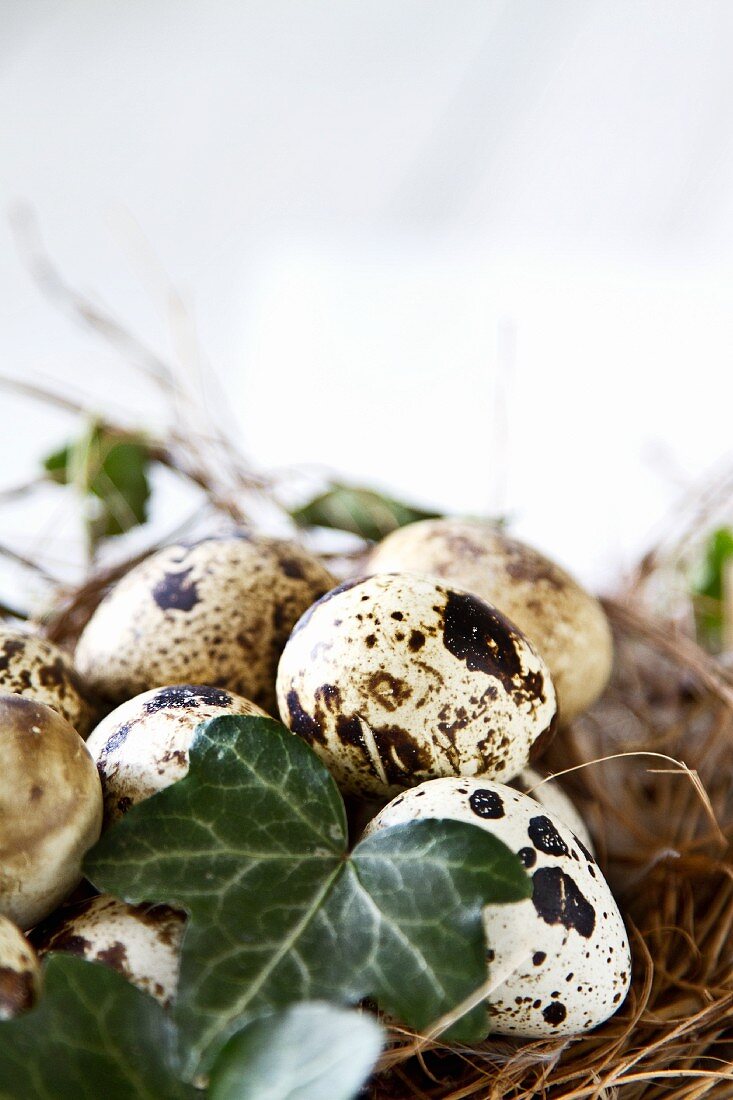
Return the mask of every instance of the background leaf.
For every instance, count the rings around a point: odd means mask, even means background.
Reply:
[[[382,1044],[382,1032],[375,1019],[369,1015],[320,1003],[303,1003],[252,1023],[236,1034],[221,1051],[212,1070],[208,1095],[213,1100],[352,1100],[368,1077],[379,1055]]]
[[[0,1097],[5,1100],[131,1100],[194,1100],[200,1093],[176,1079],[174,1028],[157,1002],[134,987],[113,969],[64,954],[50,955],[44,969],[44,992],[37,1006],[27,1014],[0,1024]]]
[[[343,801],[328,771],[308,745],[271,719],[226,716],[201,725],[191,750],[189,773],[183,780],[135,807],[105,835],[87,860],[86,872],[96,885],[130,901],[165,901],[188,910],[190,919],[184,940],[178,1001],[174,1010],[189,1056],[187,1073],[193,1076],[203,1055],[207,1067],[216,1048],[248,1020],[298,1001],[323,999],[350,1004],[368,995],[415,1027],[423,1028],[465,999],[486,980],[485,943],[480,911],[485,904],[527,898],[532,887],[517,857],[487,831],[456,821],[419,821],[385,830],[362,842],[347,859],[347,830]],[[486,1013],[482,1006],[460,1022],[451,1034],[469,1040],[483,1037],[488,1029]]]
[[[697,598],[695,602],[696,623],[699,639],[706,648],[717,653],[723,645],[725,605],[724,604],[726,571],[733,559],[733,529],[729,527],[721,527],[711,533],[707,542],[700,576],[693,586],[693,593]]]
[[[302,526],[317,526],[347,531],[369,540],[378,541],[396,528],[423,519],[437,518],[440,514],[403,503],[393,498],[369,489],[333,483],[329,489],[290,513],[295,522]]]
[[[101,539],[121,534],[146,521],[150,489],[149,478],[150,452],[142,436],[123,435],[96,422],[91,422],[86,431],[75,441],[47,456],[42,465],[49,477],[60,484],[75,486],[87,502],[87,525],[90,544],[94,548]]]

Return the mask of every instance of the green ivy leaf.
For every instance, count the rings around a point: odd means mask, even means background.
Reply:
[[[365,539],[377,541],[397,528],[419,520],[437,518],[440,514],[403,503],[393,498],[369,489],[350,486],[333,482],[329,489],[290,513],[297,524],[306,527],[317,526],[346,531],[360,536]]]
[[[251,1023],[229,1040],[218,1057],[212,1070],[208,1095],[211,1100],[325,1100],[352,1100],[371,1073],[382,1047],[382,1031],[372,1016],[320,1003],[303,1003]]]
[[[306,743],[270,719],[226,716],[200,725],[191,751],[189,773],[183,780],[137,806],[102,838],[87,860],[86,873],[97,886],[132,901],[165,901],[188,910],[190,918],[183,944],[179,996],[174,1010],[187,1053],[186,1075],[208,1068],[217,1047],[249,1020],[304,999],[351,1003],[371,995],[388,1011],[420,1030],[459,1004],[486,980],[486,948],[480,913],[484,904],[517,901],[529,896],[531,885],[517,857],[487,831],[456,821],[418,821],[379,832],[364,840],[348,856],[346,815],[339,791],[321,761]],[[455,1025],[450,1035],[469,1041],[485,1036],[488,1016],[482,1005]]]
[[[175,1027],[167,1013],[149,996],[137,989],[113,969],[65,953],[50,954],[44,965],[44,993],[35,1009],[17,1019],[0,1023],[0,1100],[96,1100],[103,1095],[106,1100],[191,1100],[204,1094],[180,1080]],[[382,1048],[382,1030],[374,1019],[367,1015],[321,1003],[301,1004],[250,1024],[231,1038],[214,1064],[206,1095],[212,1100],[350,1100],[368,1077]]]
[[[50,478],[60,484],[75,486],[86,501],[88,534],[91,546],[95,547],[101,539],[119,535],[146,521],[150,487],[148,474],[150,462],[149,449],[142,436],[122,435],[97,422],[92,422],[79,439],[48,455],[43,462],[44,469]]]
[[[0,1099],[5,1100],[97,1100],[102,1096],[107,1100],[192,1100],[201,1094],[176,1078],[176,1047],[174,1027],[160,1006],[112,969],[68,955],[50,955],[44,968],[44,994],[32,1012],[0,1024]]]
[[[706,545],[701,574],[693,586],[693,594],[698,597],[696,604],[696,617],[698,634],[701,642],[709,649],[717,653],[721,647],[723,639],[724,615],[724,591],[726,570],[733,559],[733,528],[721,527],[711,533]]]

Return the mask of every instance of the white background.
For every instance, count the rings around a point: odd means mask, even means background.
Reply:
[[[112,410],[155,418],[156,410],[125,364],[39,297],[15,244],[7,215],[18,200],[34,206],[51,253],[70,281],[92,293],[164,352],[172,347],[163,275],[181,288],[248,455],[260,464],[319,463],[431,505],[458,511],[511,513],[521,534],[552,552],[590,583],[608,585],[645,545],[681,492],[730,451],[733,332],[733,5],[727,0],[135,0],[2,0],[0,7],[0,351],[3,373],[55,379]],[[17,481],[74,426],[67,419],[2,394],[0,483]],[[41,537],[57,539],[59,559],[73,554],[72,536],[53,500],[6,514],[2,538],[26,549]]]

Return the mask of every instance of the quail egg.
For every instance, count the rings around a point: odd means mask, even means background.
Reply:
[[[489,521],[446,518],[416,522],[391,533],[372,551],[366,567],[373,573],[397,570],[428,574],[444,582],[467,589],[495,606],[508,616],[539,650],[548,665],[557,693],[559,718],[563,723],[571,720],[597,700],[609,680],[613,656],[612,635],[600,603],[582,588],[569,574],[533,548],[509,537]]]
[[[176,685],[153,689],[121,704],[98,725],[88,739],[87,746],[96,762],[102,783],[106,822],[111,822],[122,816],[130,807],[182,778],[188,772],[188,751],[196,728],[203,721],[223,714],[256,715],[265,716],[265,712],[246,699],[220,688],[198,685]]]
[[[322,598],[298,622],[280,660],[277,685],[280,714],[286,726],[309,742],[346,792],[368,797],[384,797],[429,778],[455,774],[511,778],[525,766],[530,755],[554,731],[555,691],[544,663],[524,636],[500,613],[472,594],[445,586],[427,577],[389,574],[348,581]]]
[[[310,604],[332,586],[333,580],[323,566],[299,546],[275,539],[245,534],[209,539],[193,544],[175,544],[152,555],[131,571],[106,596],[83,631],[76,650],[77,669],[94,690],[111,702],[121,702],[154,686],[175,683],[204,683],[238,692],[271,712],[275,704],[274,684],[278,659],[294,623]]]
[[[144,992],[149,993],[166,1008],[172,1003],[177,989],[180,951],[185,925],[185,914],[166,905],[129,905],[110,895],[101,894],[76,905],[65,907],[41,929],[33,934],[37,949],[41,957],[50,952],[66,952],[113,968]]]
[[[71,660],[60,648],[36,635],[0,625],[0,693],[16,693],[45,704],[60,713],[83,738],[91,728],[92,716],[90,705],[85,698],[81,682]]]
[[[586,825],[575,805],[556,780],[545,777],[533,769],[527,767],[511,781],[510,785],[546,807],[551,813],[569,827],[591,853],[595,854],[592,838]]]
[[[83,740],[57,712],[22,695],[0,695],[0,904],[0,912],[25,930],[49,914],[80,882],[82,858],[99,837],[102,820],[102,790],[96,766]]]
[[[11,1019],[32,1007],[40,989],[40,968],[35,951],[17,926],[5,917],[0,917],[0,1021]]]
[[[473,823],[487,830],[516,852],[532,879],[533,897],[512,906],[488,905],[483,912],[489,952],[489,977],[496,974],[498,985],[487,998],[494,1032],[530,1038],[572,1034],[590,1030],[611,1016],[622,1004],[630,985],[630,948],[623,921],[610,890],[594,858],[570,828],[534,800],[505,785],[477,779],[447,778],[425,783],[398,796],[367,826],[366,836],[380,829],[421,818],[441,818]]]

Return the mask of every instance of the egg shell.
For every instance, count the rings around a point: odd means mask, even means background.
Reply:
[[[556,780],[548,778],[531,768],[526,768],[509,784],[544,806],[556,817],[566,825],[595,857],[595,849],[589,830],[573,802]]]
[[[97,608],[81,635],[76,652],[77,670],[100,696],[117,703],[162,684],[202,683],[227,688],[272,711],[275,705],[274,683],[278,659],[293,625],[308,606],[334,584],[326,569],[300,546],[276,539],[242,534],[188,544],[180,543],[156,552],[123,577]]]
[[[422,818],[443,818],[471,823],[486,829],[517,853],[532,879],[533,897],[512,905],[488,905],[483,913],[489,951],[489,976],[495,973],[500,984],[488,997],[491,1025],[496,1033],[530,1038],[574,1034],[592,1029],[617,1011],[629,990],[631,969],[630,950],[624,923],[606,881],[590,853],[568,827],[537,802],[506,785],[473,779],[445,778],[426,783],[395,798],[368,826],[365,836],[386,827]]]
[[[196,729],[204,720],[227,714],[265,716],[265,712],[250,701],[224,689],[200,685],[175,685],[152,689],[120,705],[97,726],[88,739],[87,746],[96,762],[102,784],[105,809],[105,820],[109,823],[120,818],[130,807],[184,777],[188,770],[188,752]]]
[[[0,1021],[11,1019],[32,1007],[40,989],[40,968],[35,951],[17,926],[5,917],[0,917]]]
[[[280,714],[286,726],[310,742],[344,791],[366,797],[383,797],[432,777],[460,774],[511,778],[525,766],[530,754],[554,732],[555,698],[552,682],[540,657],[512,623],[475,596],[422,577],[391,574],[345,582],[322,599],[298,622],[280,660],[277,685]]]
[[[0,625],[0,693],[16,693],[49,706],[61,714],[83,738],[87,735],[92,723],[92,709],[84,694],[84,689],[70,657],[57,646],[36,635]]]
[[[412,523],[388,535],[371,553],[366,565],[369,572],[408,571],[429,575],[472,592],[502,610],[535,645],[549,667],[557,694],[560,721],[569,722],[598,699],[609,679],[614,658],[611,630],[600,603],[564,570],[530,546],[511,538],[489,521],[447,518]]]
[[[80,880],[82,858],[99,837],[102,820],[102,790],[96,766],[83,740],[55,710],[25,697],[13,694],[0,696],[0,900],[0,912],[26,930],[44,917],[66,898]]]
[[[555,779],[546,777],[532,768],[526,768],[510,781],[508,785],[532,798],[546,808],[572,830],[595,858],[595,847],[589,830],[572,800]],[[347,799],[347,812],[352,833],[361,833],[386,805],[389,800],[366,801],[362,799]]]
[[[103,894],[85,901],[78,905],[66,907],[36,935],[36,945],[41,957],[50,952],[65,952],[112,967],[140,989],[154,997],[166,1008],[172,1003],[177,989],[181,943],[185,927],[185,915],[166,905],[129,905],[110,895]]]

